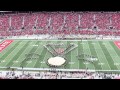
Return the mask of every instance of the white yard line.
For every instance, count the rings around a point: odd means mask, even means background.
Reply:
[[[80,62],[78,60],[78,66],[79,64],[78,69],[81,69],[79,68],[80,64],[79,65]],[[78,52],[79,48],[78,48],[77,49],[77,55],[79,55]],[[77,40],[77,43],[78,47],[79,47],[78,42]],[[77,59],[77,58],[76,57],[76,59]]]
[[[17,51],[16,54],[17,54],[17,52],[19,52],[19,51],[22,47],[18,49],[17,47],[20,46],[20,44],[16,47],[16,48],[14,48],[14,50],[3,60],[7,60],[7,63],[6,62],[4,66],[6,66],[11,60],[16,55],[10,54],[14,52],[15,49]],[[12,55],[12,58],[11,57],[9,58],[10,55]],[[9,58],[9,61],[6,59]],[[20,42],[20,43],[23,43],[23,42]],[[24,44],[23,45],[24,45]],[[16,49],[17,49],[17,50]]]
[[[80,69],[79,67],[80,65],[78,60],[78,62],[78,69]],[[77,48],[77,56],[78,54],[78,47]],[[77,46],[78,45],[78,41],[75,42],[77,42]],[[77,58],[76,57],[76,59],[77,59]]]
[[[99,46],[101,49],[101,51],[103,55],[104,56],[107,63],[110,69],[111,69],[107,60],[106,56],[105,56],[103,51],[101,47],[98,42],[97,42]]]

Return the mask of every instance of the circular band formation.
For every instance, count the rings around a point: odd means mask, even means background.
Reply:
[[[49,58],[47,62],[49,66],[53,66],[58,67],[63,65],[66,61],[64,58],[60,57],[56,56],[58,57],[53,57]]]

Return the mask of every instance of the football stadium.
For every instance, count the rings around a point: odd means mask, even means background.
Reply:
[[[118,12],[61,12],[31,12],[33,13],[26,12],[18,13],[11,12],[7,13],[0,13],[0,79],[120,79],[120,35],[120,13]]]

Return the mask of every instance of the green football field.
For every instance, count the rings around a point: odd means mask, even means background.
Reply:
[[[77,47],[69,52],[69,53],[65,55],[65,57],[67,61],[66,65],[62,67],[58,67],[58,68],[67,69],[85,69],[87,68],[91,70],[120,70],[120,50],[114,43],[114,41],[110,40],[98,40],[100,41],[95,40],[81,41],[77,40],[73,41],[59,40],[14,40],[12,43],[1,52],[0,53],[0,67],[19,67],[36,68],[51,68],[46,63],[49,58],[53,56],[51,54],[46,48],[45,49],[43,45],[45,45],[49,43],[62,43],[67,46],[67,44],[68,46],[71,42],[79,46]],[[98,60],[93,62],[93,63],[85,61],[77,57],[81,54],[84,54],[82,58],[86,58],[85,54],[86,55],[93,56]],[[31,53],[35,53],[40,55],[39,58],[32,60],[34,59],[30,59],[26,61],[25,62],[26,55],[30,54]]]

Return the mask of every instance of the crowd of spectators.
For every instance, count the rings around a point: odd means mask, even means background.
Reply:
[[[97,72],[91,72],[81,71],[75,72],[76,71],[72,72],[65,71],[67,72],[63,71],[47,71],[43,72],[43,71],[38,72],[22,71],[1,71],[0,74],[0,79],[120,79],[120,74],[118,73],[113,73]]]
[[[120,35],[120,13],[118,12],[112,12],[114,13],[108,12],[71,12],[46,12],[42,13],[42,12],[40,13],[24,13],[10,14],[0,15],[0,35],[3,36],[13,36],[28,35],[45,34],[62,34],[60,33],[69,34],[80,34],[82,35],[86,34],[105,35]]]

